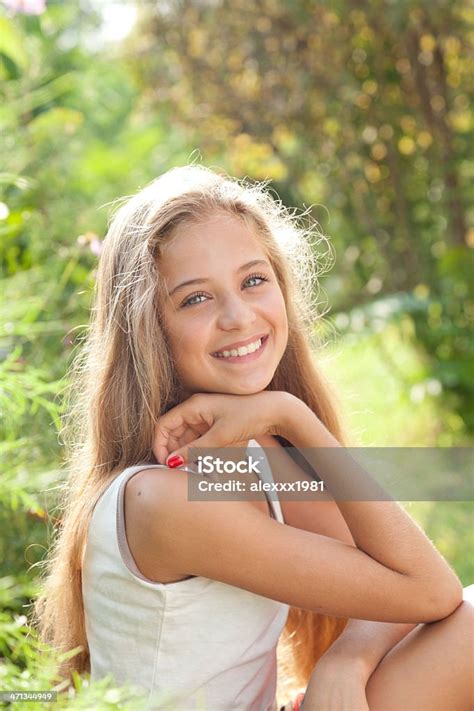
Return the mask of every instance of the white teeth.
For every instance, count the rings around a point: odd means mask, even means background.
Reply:
[[[262,344],[262,339],[258,339],[258,340],[248,345],[249,346],[239,347],[238,349],[226,350],[213,354],[218,357],[222,357],[226,358],[228,357],[243,356],[254,352],[260,348]]]

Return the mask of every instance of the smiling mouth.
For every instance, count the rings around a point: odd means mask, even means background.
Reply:
[[[252,342],[246,346],[244,346],[234,349],[219,351],[211,354],[213,357],[226,362],[244,362],[249,360],[253,360],[259,356],[263,350],[268,339],[268,334]]]

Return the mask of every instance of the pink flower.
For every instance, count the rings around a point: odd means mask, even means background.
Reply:
[[[97,256],[100,256],[102,249],[102,243],[99,239],[95,238],[91,240],[90,244],[90,248],[91,252]]]
[[[93,254],[100,256],[102,249],[102,242],[97,234],[91,231],[88,231],[84,234],[82,234],[77,237],[77,244],[81,247],[88,247]]]
[[[5,5],[15,13],[30,15],[39,15],[46,11],[46,0],[1,0]]]

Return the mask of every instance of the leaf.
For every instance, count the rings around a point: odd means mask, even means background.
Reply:
[[[24,70],[28,67],[29,59],[25,49],[26,39],[16,26],[5,16],[0,16],[0,53],[4,54],[20,68]]]
[[[84,117],[81,112],[73,109],[62,107],[56,107],[41,113],[30,122],[28,127],[35,140],[43,140],[48,137],[56,137],[61,133],[65,135],[74,133],[82,122]]]
[[[21,175],[12,173],[2,172],[0,174],[0,185],[13,185],[22,190],[26,190],[28,188],[32,187],[37,183],[34,179]]]
[[[52,102],[57,100],[74,89],[76,80],[76,76],[74,72],[69,72],[56,77],[47,83],[34,89],[28,91],[14,100],[10,102],[10,107],[19,115],[35,111],[47,106]]]

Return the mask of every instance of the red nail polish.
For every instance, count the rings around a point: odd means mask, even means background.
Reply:
[[[171,468],[175,468],[183,465],[184,464],[184,460],[182,456],[180,455],[175,455],[171,457],[170,457],[167,462],[167,466]]]

